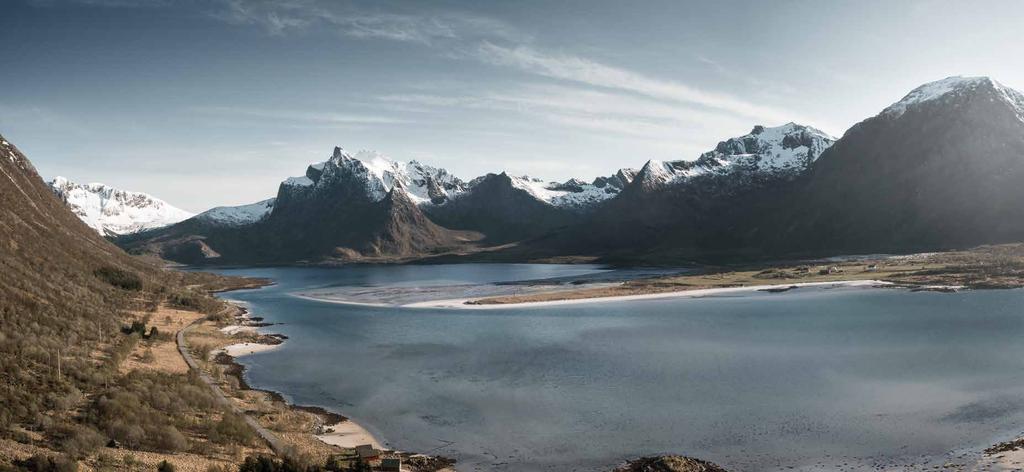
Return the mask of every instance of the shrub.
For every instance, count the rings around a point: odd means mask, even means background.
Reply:
[[[208,433],[210,440],[218,444],[237,443],[244,445],[250,445],[255,438],[255,435],[251,428],[245,421],[243,417],[234,413],[228,413],[223,416],[219,422],[215,423]]]
[[[25,469],[31,472],[76,472],[78,467],[77,462],[64,456],[53,456],[36,454],[32,456],[22,464]]]
[[[126,334],[137,334],[141,337],[145,337],[146,331],[146,326],[145,322],[138,320],[133,320],[131,325],[127,327],[122,327],[122,332]]]
[[[166,425],[155,429],[154,444],[157,449],[168,452],[175,452],[187,449],[188,443],[185,437],[173,426]]]
[[[76,457],[81,457],[103,446],[107,443],[107,438],[103,435],[92,428],[84,425],[74,424],[63,424],[55,427],[50,433],[56,438],[58,438],[60,449],[67,454]]]
[[[158,464],[157,469],[158,472],[175,472],[176,469],[174,465],[164,460]]]
[[[115,267],[107,266],[95,270],[94,273],[97,277],[113,286],[127,290],[137,291],[142,289],[142,280],[138,275]]]

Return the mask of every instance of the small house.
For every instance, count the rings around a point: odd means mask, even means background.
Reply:
[[[364,445],[358,445],[355,449],[356,453],[361,460],[369,464],[373,465],[381,460],[381,451],[377,450],[372,445],[366,444]]]
[[[401,472],[402,461],[400,456],[396,454],[388,454],[381,457],[381,463],[379,469],[384,472]]]

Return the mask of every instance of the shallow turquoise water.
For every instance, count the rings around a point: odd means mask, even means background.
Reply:
[[[1024,421],[1024,291],[982,291],[951,294],[879,289],[800,289],[792,292],[479,311],[369,307],[325,303],[292,297],[289,293],[323,287],[477,283],[574,275],[597,270],[595,266],[495,265],[369,266],[335,269],[244,269],[224,272],[273,277],[279,284],[264,289],[229,293],[227,297],[248,303],[254,314],[283,325],[267,328],[291,338],[278,350],[241,358],[252,385],[281,392],[295,402],[328,407],[359,420],[391,445],[404,450],[429,451],[458,458],[462,470],[606,470],[623,459],[646,454],[676,452],[712,460],[735,471],[783,469],[789,466],[813,470],[868,469],[881,465],[942,462],[962,448],[977,448],[1020,431]]]

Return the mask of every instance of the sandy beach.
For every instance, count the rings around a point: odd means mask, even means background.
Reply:
[[[290,296],[302,299],[320,302],[325,302],[339,304],[359,306],[380,307],[390,307],[397,306],[384,303],[377,303],[353,301],[331,298],[313,296],[308,294],[300,293],[291,293]]]
[[[230,345],[225,347],[219,351],[233,357],[236,357],[274,350],[282,344],[268,344],[248,342]]]
[[[874,280],[852,280],[846,281],[811,282],[770,285],[759,285],[686,290],[644,294],[587,298],[499,304],[469,304],[475,298],[469,298],[429,301],[401,305],[405,308],[445,308],[468,309],[499,309],[513,307],[536,307],[613,302],[656,299],[679,298],[692,298],[726,294],[768,290],[780,290],[792,287],[869,287],[893,285],[889,282]]]
[[[317,439],[327,444],[345,448],[353,448],[360,445],[369,444],[378,449],[383,449],[379,441],[367,430],[354,421],[349,420],[345,420],[341,422],[326,426],[325,430],[331,431],[323,434],[315,435]]]
[[[255,333],[259,329],[255,326],[247,325],[230,325],[219,329],[221,332],[228,335],[233,335],[237,333],[247,332],[251,332]]]

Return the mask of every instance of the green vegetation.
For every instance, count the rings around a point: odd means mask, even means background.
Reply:
[[[34,455],[22,463],[17,465],[23,470],[31,472],[77,472],[78,466],[77,462],[64,456],[42,455]]]
[[[183,382],[180,376],[155,372],[133,371],[101,394],[88,407],[85,422],[95,427],[106,436],[129,448],[162,452],[177,452],[187,450],[190,444],[181,431],[204,432],[205,425],[193,419],[219,411],[215,398],[210,390],[194,375],[188,375],[188,382]]]
[[[357,457],[352,460],[336,460],[330,457],[324,465],[310,463],[301,459],[297,459],[291,455],[286,455],[283,459],[279,460],[262,455],[246,457],[245,461],[239,466],[239,472],[368,472],[372,469],[367,463]]]
[[[116,287],[134,291],[141,290],[143,285],[141,277],[134,273],[115,267],[107,266],[94,270],[94,274],[102,280]]]
[[[220,444],[233,444],[250,445],[255,441],[256,436],[252,429],[245,421],[243,417],[235,413],[229,412],[224,415],[219,422],[215,423],[209,428],[208,437],[212,442]]]

